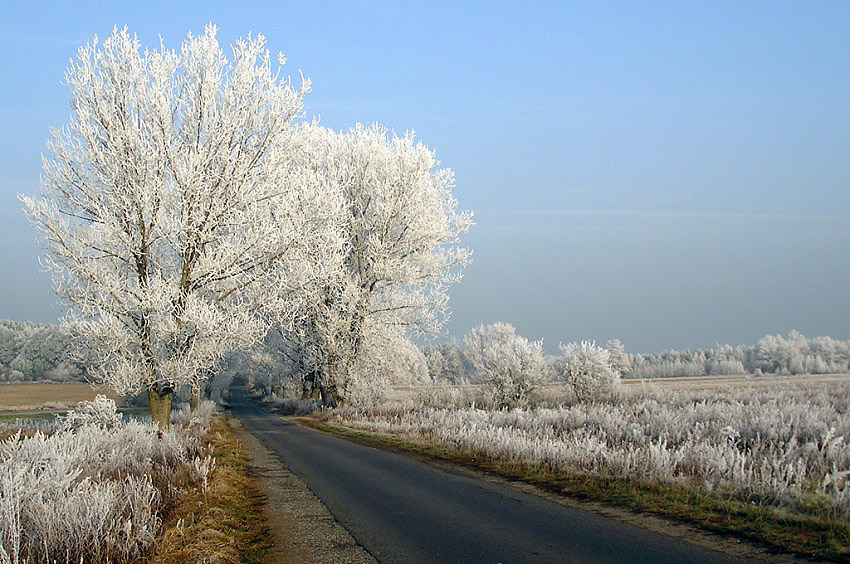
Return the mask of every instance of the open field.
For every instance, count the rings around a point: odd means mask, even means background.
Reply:
[[[703,389],[714,389],[730,387],[736,388],[743,387],[757,387],[761,388],[779,385],[847,382],[850,381],[850,374],[846,374],[786,375],[764,375],[760,376],[748,375],[727,375],[646,379],[623,379],[622,383],[630,388],[649,385],[657,386],[662,389],[679,390],[688,389],[692,390]]]
[[[0,410],[17,411],[39,408],[47,409],[54,408],[72,407],[79,402],[93,400],[97,394],[102,394],[114,399],[118,398],[113,391],[103,388],[96,388],[87,383],[26,383],[16,384],[0,385]]]
[[[750,374],[742,375],[727,375],[642,379],[625,379],[621,381],[627,393],[649,389],[667,390],[671,391],[752,388],[760,389],[801,384],[829,384],[850,382],[850,373],[838,374],[794,375],[769,375],[755,376]],[[416,398],[419,387],[406,385],[407,386],[393,386],[387,397],[388,401],[402,401]],[[566,394],[566,385],[560,382],[550,382],[542,386],[543,396],[547,399],[555,400]],[[485,386],[478,384],[469,384],[465,385],[435,385],[432,389],[448,391],[455,390],[472,393],[485,390]]]

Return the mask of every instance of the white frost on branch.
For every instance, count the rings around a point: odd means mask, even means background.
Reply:
[[[350,399],[356,389],[371,389],[379,376],[394,373],[400,345],[405,349],[410,335],[439,332],[447,316],[447,286],[460,279],[460,269],[468,262],[470,250],[457,246],[458,237],[472,225],[472,213],[457,211],[457,202],[452,193],[455,178],[449,169],[440,169],[433,150],[415,141],[412,132],[398,138],[381,126],[357,127],[340,134],[313,124],[302,127],[298,156],[318,181],[322,192],[339,202],[339,217],[327,221],[338,226],[337,246],[327,245],[321,249],[325,276],[314,276],[310,300],[303,301],[302,320],[288,335],[300,352],[310,384],[329,403]]]
[[[489,325],[482,325],[474,329],[464,337],[464,353],[482,381],[489,386],[496,407],[527,407],[531,401],[533,393],[538,389],[544,378],[546,370],[542,341],[531,342],[516,334],[514,327],[509,324],[500,322]]]
[[[334,203],[292,157],[298,131],[292,121],[302,114],[302,100],[310,86],[307,80],[297,89],[273,66],[262,35],[236,41],[229,59],[216,40],[216,28],[210,24],[202,35],[188,35],[178,52],[164,48],[142,51],[138,39],[123,29],[81,48],[65,74],[73,104],[69,126],[53,130],[44,164],[41,198],[21,197],[31,221],[41,230],[48,253],[43,261],[52,274],[57,293],[69,303],[69,322],[96,350],[100,363],[91,370],[120,393],[136,393],[147,388],[167,392],[182,384],[198,384],[227,353],[261,339],[267,328],[255,305],[260,304],[290,325],[301,308],[303,282],[322,276],[322,263],[310,259],[337,236],[324,210]]]
[[[610,399],[616,392],[620,382],[621,376],[612,363],[608,350],[598,347],[594,341],[582,341],[578,343],[572,343],[560,346],[562,355],[556,364],[558,370],[579,401],[586,401]]]

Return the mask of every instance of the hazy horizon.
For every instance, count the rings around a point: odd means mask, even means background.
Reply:
[[[289,62],[283,71],[297,79],[299,69],[314,82],[305,111],[336,130],[377,120],[397,132],[412,129],[456,175],[459,208],[475,211],[476,225],[462,241],[475,252],[461,282],[451,289],[449,336],[460,338],[480,322],[509,321],[525,337],[544,340],[548,352],[556,352],[559,341],[621,339],[629,353],[710,347],[718,343],[751,344],[765,334],[786,334],[794,328],[806,335],[850,339],[850,260],[850,101],[847,97],[850,5],[697,6],[677,5],[563,7],[557,2],[522,7],[496,3],[440,4],[412,7],[380,2],[339,3],[318,7],[267,8],[260,4],[183,6],[161,3],[114,6],[58,3],[47,10],[12,4],[0,26],[0,70],[5,78],[0,101],[0,318],[53,322],[59,314],[47,275],[38,271],[36,232],[28,225],[15,194],[38,192],[40,160],[50,128],[67,125],[69,106],[62,75],[77,47],[126,23],[146,47],[157,47],[160,33],[168,47],[177,48],[188,30],[200,32],[208,21],[217,22],[224,45],[251,31],[265,33],[271,52],[284,51]]]

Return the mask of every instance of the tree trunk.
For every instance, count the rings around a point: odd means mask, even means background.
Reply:
[[[322,407],[327,407],[332,408],[336,406],[332,402],[332,396],[329,391],[325,386],[319,386],[319,395]]]
[[[344,407],[344,400],[341,398],[335,385],[329,386],[320,386],[320,394],[323,406],[331,408]]]
[[[190,402],[191,413],[195,413],[199,410],[201,399],[201,384],[197,384],[192,386],[192,392]]]
[[[318,388],[319,396],[322,406],[328,408],[332,409],[340,406],[339,397],[336,381],[335,367],[333,366],[334,358],[330,357],[320,373],[317,373],[314,388]]]
[[[161,390],[152,387],[148,389],[148,397],[152,421],[155,424],[162,430],[167,430],[170,425],[170,417],[173,393],[171,389]]]
[[[320,390],[318,384],[319,376],[317,371],[312,371],[305,376],[302,385],[303,399],[316,400],[320,399]]]

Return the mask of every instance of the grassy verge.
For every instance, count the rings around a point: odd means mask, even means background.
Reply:
[[[250,476],[250,468],[240,442],[220,415],[212,421],[208,437],[216,463],[206,491],[192,490],[181,496],[177,506],[165,519],[150,562],[158,563],[187,562],[258,563],[270,561],[271,538],[262,513],[261,498]]]
[[[825,517],[820,508],[796,511],[753,503],[681,487],[653,484],[575,473],[546,471],[531,465],[513,460],[495,459],[481,453],[459,450],[448,446],[392,435],[356,430],[314,417],[295,418],[301,424],[368,445],[415,454],[480,470],[512,480],[522,481],[556,493],[584,500],[600,502],[638,512],[652,513],[709,531],[738,537],[774,550],[795,553],[802,556],[838,561],[850,561],[850,522]]]

